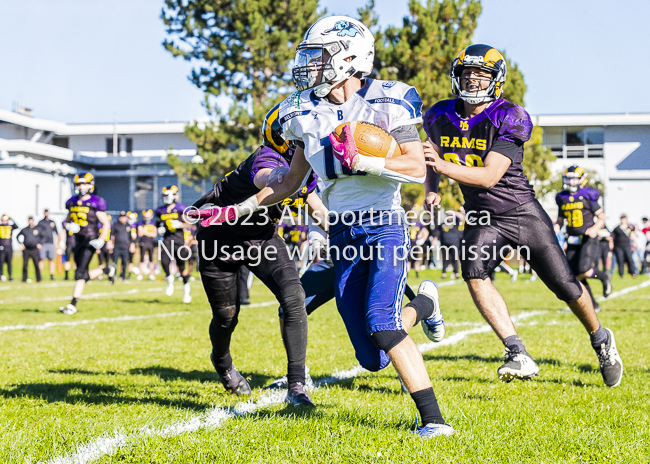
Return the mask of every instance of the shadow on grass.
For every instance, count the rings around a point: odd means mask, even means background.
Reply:
[[[190,409],[201,411],[210,405],[182,398],[174,399],[169,399],[157,397],[138,397],[128,396],[121,388],[109,385],[80,382],[70,382],[57,384],[39,383],[32,383],[16,385],[9,389],[0,389],[0,395],[6,398],[27,398],[40,399],[52,403],[63,402],[71,404],[155,404],[163,406]]]
[[[586,383],[579,379],[570,380],[554,378],[555,379],[549,379],[537,377],[531,380],[532,382],[547,383],[554,383],[560,385],[566,386],[570,385],[576,387],[593,387],[604,386],[604,384],[596,382],[592,382]]]
[[[176,381],[180,380],[187,381],[197,381],[203,383],[212,383],[219,382],[219,378],[216,372],[212,371],[202,371],[196,370],[188,371],[184,371],[174,368],[162,366],[150,366],[148,367],[131,369],[125,373],[110,371],[91,371],[73,368],[69,369],[52,369],[47,371],[51,373],[70,375],[89,375],[98,376],[102,375],[145,376],[154,376],[159,378],[164,381]],[[251,387],[255,388],[264,386],[272,377],[266,374],[254,373],[250,373],[243,371],[242,375],[248,380]]]
[[[261,409],[249,414],[242,418],[247,420],[264,419],[272,419],[280,417],[292,419],[308,418],[323,419],[327,420],[331,431],[336,430],[340,423],[344,428],[357,427],[364,427],[373,429],[388,430],[402,429],[403,431],[413,430],[415,421],[403,420],[398,420],[394,422],[386,420],[382,420],[373,415],[365,415],[357,410],[359,409],[350,410],[332,406],[326,406],[317,404],[317,408],[297,408],[288,406],[278,411]],[[325,413],[324,410],[330,408],[336,408],[335,416]]]
[[[180,306],[183,304],[176,300],[145,299],[147,298],[136,299],[132,298],[118,298],[113,299],[110,301],[118,301],[123,303],[140,304],[144,303],[162,305],[175,305]]]
[[[482,356],[474,354],[462,355],[455,356],[451,355],[446,355],[424,354],[423,357],[425,361],[450,361],[467,360],[488,363],[493,363],[502,362],[504,358],[497,356]],[[548,358],[537,358],[535,360],[537,364],[558,366],[562,364],[559,360]]]

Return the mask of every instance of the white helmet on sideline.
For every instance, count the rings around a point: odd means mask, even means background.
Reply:
[[[309,28],[303,40],[298,47],[293,70],[293,79],[297,88],[301,91],[313,88],[317,97],[321,98],[327,96],[333,88],[359,72],[364,77],[372,72],[375,51],[374,46],[375,40],[369,29],[360,21],[344,16],[331,16],[320,19]]]

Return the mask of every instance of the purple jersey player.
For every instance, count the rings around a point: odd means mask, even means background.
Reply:
[[[163,187],[162,192],[163,204],[155,210],[154,217],[158,230],[159,235],[164,236],[159,248],[161,265],[166,275],[167,282],[166,291],[166,296],[172,296],[174,292],[174,283],[175,277],[170,268],[171,260],[175,260],[176,266],[182,277],[183,281],[184,294],[182,299],[183,303],[189,304],[191,300],[191,291],[189,269],[186,265],[191,257],[191,250],[185,246],[184,229],[191,225],[183,222],[183,214],[186,209],[184,204],[179,203],[179,188],[175,185]]]
[[[620,385],[623,369],[612,331],[601,326],[589,294],[575,277],[556,239],[551,220],[534,197],[534,192],[521,168],[525,143],[530,138],[532,127],[531,119],[522,107],[501,99],[507,71],[505,60],[497,50],[487,45],[470,45],[454,59],[451,68],[452,91],[459,98],[438,102],[424,115],[424,128],[430,139],[424,144],[427,163],[431,168],[425,185],[428,203],[438,204],[439,198],[436,193],[439,175],[443,174],[459,182],[465,199],[465,210],[480,216],[489,215],[489,226],[483,221],[476,221],[465,228],[461,253],[462,275],[479,310],[506,346],[505,363],[497,370],[501,380],[529,379],[538,374],[539,369],[515,331],[505,302],[488,277],[514,247],[518,247],[542,280],[557,297],[567,303],[590,334],[592,345],[598,356],[605,384],[612,387]]]
[[[271,290],[284,309],[284,323],[282,333],[288,360],[287,372],[288,386],[287,402],[297,405],[312,405],[308,393],[304,389],[307,334],[307,316],[305,308],[305,296],[296,267],[290,257],[283,239],[278,236],[276,229],[280,219],[290,214],[284,208],[303,208],[307,202],[310,208],[328,214],[315,191],[317,177],[311,173],[302,188],[279,204],[252,213],[219,225],[209,225],[212,218],[207,215],[197,233],[200,255],[199,266],[203,285],[212,309],[213,316],[209,330],[212,346],[211,360],[226,390],[236,395],[249,395],[251,391],[247,381],[234,366],[230,351],[230,339],[237,323],[240,306],[238,295],[238,272],[244,265]],[[221,207],[239,203],[252,197],[264,187],[269,177],[289,168],[294,149],[283,140],[278,121],[278,105],[268,113],[264,122],[264,146],[260,147],[192,206],[200,208],[209,203]],[[198,210],[200,215],[208,214],[220,208]]]
[[[594,298],[587,280],[592,278],[600,280],[603,286],[603,293],[606,298],[612,292],[611,277],[609,273],[599,271],[596,266],[600,253],[600,247],[598,233],[605,224],[605,213],[599,202],[601,196],[600,191],[592,187],[586,186],[587,180],[586,172],[579,166],[569,166],[563,176],[563,185],[565,190],[558,193],[556,197],[556,203],[558,207],[558,216],[555,226],[556,233],[560,231],[566,221],[567,245],[566,254],[570,268],[590,293],[595,309],[599,311],[599,306]]]
[[[75,243],[73,253],[76,266],[75,275],[75,285],[72,299],[70,304],[58,308],[63,314],[72,315],[77,312],[76,305],[84,290],[86,281],[95,279],[105,273],[113,284],[116,269],[114,263],[109,263],[105,266],[100,265],[97,269],[89,270],[89,264],[95,252],[103,247],[108,239],[110,231],[110,219],[106,212],[107,205],[104,199],[92,194],[94,190],[94,176],[89,172],[82,175],[76,175],[74,180],[75,186],[75,195],[66,202],[66,207],[69,212],[64,226],[66,230],[75,236]]]

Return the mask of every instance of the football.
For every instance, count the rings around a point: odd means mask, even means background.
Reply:
[[[402,155],[400,147],[395,139],[385,130],[379,126],[371,123],[360,121],[354,121],[341,124],[333,131],[339,141],[344,141],[344,126],[349,125],[353,134],[359,153],[367,156],[388,158]]]

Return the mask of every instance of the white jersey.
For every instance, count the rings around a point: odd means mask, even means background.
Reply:
[[[320,99],[315,96],[312,89],[294,93],[281,103],[279,110],[279,119],[286,139],[302,141],[306,158],[319,178],[325,180],[326,188],[321,198],[330,211],[340,213],[348,211],[389,210],[401,210],[400,182],[383,177],[371,175],[344,168],[334,156],[328,135],[341,123],[353,121],[363,121],[375,124],[390,132],[402,126],[422,123],[422,103],[417,90],[413,87],[400,82],[365,79],[363,86],[355,95],[342,104],[331,103],[327,98]]]

